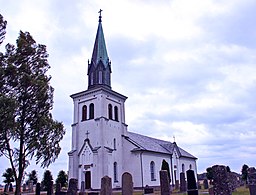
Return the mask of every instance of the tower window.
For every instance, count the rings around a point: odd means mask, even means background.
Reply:
[[[99,71],[99,84],[102,84],[102,71]]]
[[[114,170],[114,182],[118,182],[117,168],[117,162],[114,162],[114,168],[113,166]]]
[[[92,102],[89,107],[89,119],[94,119],[94,105]]]
[[[116,139],[114,137],[113,144],[114,150],[116,150]]]
[[[185,166],[186,165],[182,164],[182,172],[185,173]]]
[[[189,167],[190,171],[192,169],[192,165],[190,163]]]
[[[116,105],[114,108],[115,121],[118,121],[118,107]]]
[[[150,169],[151,181],[155,181],[156,180],[155,177],[155,165],[154,161],[151,161],[150,165]]]
[[[87,118],[87,107],[85,104],[82,108],[82,121],[85,121]]]
[[[113,119],[112,112],[112,105],[110,103],[108,106],[108,115],[109,119],[113,120],[111,119]]]

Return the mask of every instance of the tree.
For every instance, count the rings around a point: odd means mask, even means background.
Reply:
[[[53,178],[51,172],[48,170],[47,169],[44,173],[43,179],[41,183],[41,189],[44,191],[48,191],[49,187],[50,189],[51,183],[53,180]]]
[[[6,34],[6,30],[7,20],[6,22],[1,14],[0,15],[0,44],[3,42],[5,34]]]
[[[13,181],[14,183],[14,176],[12,168],[7,168],[3,174],[3,175],[1,176],[5,178],[3,182],[7,184],[9,186]]]
[[[58,156],[61,149],[59,143],[63,137],[65,131],[62,123],[53,119],[51,112],[53,105],[53,93],[54,89],[50,85],[50,78],[46,73],[50,67],[47,60],[48,56],[45,45],[37,44],[29,33],[20,31],[19,37],[16,42],[16,46],[9,44],[6,45],[6,54],[0,54],[0,129],[0,156],[4,155],[9,159],[14,175],[16,186],[15,194],[19,195],[22,180],[24,176],[24,172],[29,164],[29,160],[35,158],[36,163],[41,163],[41,167],[48,167]]]
[[[36,170],[32,170],[28,175],[28,180],[26,181],[27,185],[29,181],[33,181],[33,185],[36,185],[38,180],[37,175],[37,174]]]
[[[61,184],[61,187],[67,187],[68,181],[68,175],[64,172],[66,171],[61,170],[58,174],[56,181],[56,184],[59,183]]]
[[[245,164],[242,166],[242,171],[241,169],[242,175],[242,181],[243,179],[246,183],[247,185],[248,171],[249,166]]]
[[[170,181],[171,183],[170,172],[169,166],[168,161],[167,163],[164,159],[162,162],[161,170],[166,170],[168,174],[169,183]]]
[[[213,172],[212,167],[209,167],[205,170],[207,171],[206,174],[207,179],[210,180],[210,184],[212,184],[213,176]]]
[[[228,165],[226,168],[227,172],[229,172],[230,174],[231,170],[229,166]]]

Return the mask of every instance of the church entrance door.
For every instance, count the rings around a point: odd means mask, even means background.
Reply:
[[[86,171],[85,174],[85,189],[90,189],[91,187],[91,172],[90,171]]]

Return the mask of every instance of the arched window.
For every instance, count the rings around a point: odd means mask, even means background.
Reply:
[[[82,121],[85,121],[87,118],[87,107],[85,104],[82,108]]]
[[[116,139],[114,137],[113,144],[114,150],[116,150]]]
[[[114,182],[118,182],[118,181],[117,177],[118,179],[117,171],[117,162],[114,162],[114,168],[113,166],[114,170]]]
[[[111,119],[113,119],[112,109],[112,105],[110,104],[108,104],[108,115],[109,119],[113,120]]]
[[[156,180],[155,177],[155,164],[152,160],[150,164],[150,169],[151,181],[155,181]]]
[[[185,166],[186,165],[182,164],[182,172],[185,173]]]
[[[118,121],[118,107],[116,106],[115,105],[114,110],[115,121]]]
[[[192,165],[190,163],[189,167],[190,171],[192,169]]]
[[[89,119],[94,119],[94,105],[92,102],[89,107]]]

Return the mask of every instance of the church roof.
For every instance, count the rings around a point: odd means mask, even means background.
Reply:
[[[128,132],[128,135],[124,137],[136,146],[137,147],[132,150],[135,151],[147,151],[152,152],[163,153],[172,155],[175,148],[178,153],[179,157],[185,157],[190,158],[197,159],[197,158],[181,148],[177,146],[177,145],[174,141],[174,143],[158,139],[142,135],[136,133]]]
[[[96,37],[93,50],[92,59],[92,64],[96,65],[95,66],[101,61],[106,68],[109,62],[109,58],[107,52],[104,36],[102,25],[101,14],[99,17],[99,22]]]

